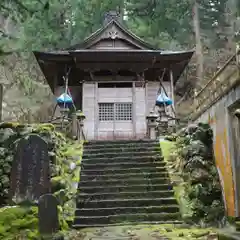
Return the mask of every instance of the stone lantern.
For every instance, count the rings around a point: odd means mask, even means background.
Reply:
[[[157,121],[158,115],[153,111],[151,111],[149,115],[146,117],[147,121],[147,134],[150,139],[155,140],[157,138],[156,129],[157,125],[158,125]]]
[[[76,112],[77,119],[79,120],[80,126],[81,127],[85,126],[84,125],[84,123],[83,123],[86,117],[85,116],[82,111],[81,112],[80,110]]]
[[[81,110],[77,110],[79,111],[76,111],[75,115],[79,125],[78,124],[77,132],[77,136],[78,140],[84,140],[85,138],[83,132],[84,123],[84,119],[86,118],[82,111]]]

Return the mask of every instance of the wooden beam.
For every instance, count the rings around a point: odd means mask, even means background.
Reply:
[[[173,72],[170,68],[169,73],[170,71],[170,76],[171,90],[171,96],[173,104],[172,104],[174,111],[175,109],[175,104],[174,89],[174,81]]]
[[[108,69],[114,71],[125,69],[135,72],[141,72],[145,70],[146,70],[152,66],[150,63],[128,63],[130,62],[116,63],[111,62],[103,63],[98,63],[91,62],[87,63],[77,63],[76,66],[79,69],[85,70],[89,71],[94,69],[95,71],[97,70]]]

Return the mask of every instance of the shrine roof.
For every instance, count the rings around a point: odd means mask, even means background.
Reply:
[[[107,70],[114,72],[123,71],[129,71],[137,73],[143,73],[154,79],[160,73],[165,69],[168,69],[173,71],[174,82],[176,82],[188,64],[194,52],[193,50],[187,51],[173,51],[158,49],[147,43],[127,29],[125,26],[115,19],[113,19],[96,31],[80,43],[64,49],[47,51],[34,51],[34,54],[49,85],[53,89],[56,76],[64,75],[63,70],[68,67],[79,73],[76,74],[76,81],[79,81],[78,76],[87,72],[91,73],[96,71]],[[60,80],[57,80],[58,85]]]

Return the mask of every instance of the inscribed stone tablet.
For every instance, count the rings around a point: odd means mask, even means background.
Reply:
[[[38,201],[39,197],[44,194],[50,192],[50,159],[48,153],[48,146],[46,142],[42,138],[37,135],[31,135],[27,138],[21,139],[18,145],[14,158],[13,165],[11,173],[11,182],[10,197],[18,203],[22,201],[31,201],[35,202]]]

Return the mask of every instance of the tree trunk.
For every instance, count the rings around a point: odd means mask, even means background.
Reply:
[[[227,26],[225,29],[225,33],[227,36],[227,42],[226,47],[229,51],[231,56],[232,55],[234,54],[236,50],[236,46],[235,35],[237,31],[237,26],[236,28],[237,20],[237,4],[236,0],[228,0],[225,7],[225,17],[227,25]]]
[[[199,9],[199,5],[197,1],[198,0],[194,0],[193,11],[193,26],[195,34],[196,44],[196,49],[197,67],[197,77],[196,86],[196,90],[198,90],[203,86],[204,76],[203,70],[204,64],[203,54],[202,47],[201,37],[200,30]]]

